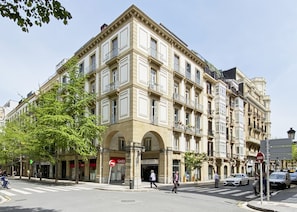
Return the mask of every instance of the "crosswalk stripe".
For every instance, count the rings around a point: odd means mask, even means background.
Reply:
[[[241,196],[252,193],[254,191],[247,191],[239,193],[236,194],[232,194],[232,196]]]
[[[256,197],[256,195],[254,194],[253,194],[246,196],[247,199],[251,199]]]
[[[47,188],[53,189],[54,188],[55,190],[64,191],[70,191],[70,189],[67,189],[63,187],[57,187],[59,186],[55,187],[46,187]]]
[[[218,190],[214,190],[206,191],[209,193],[217,193],[229,190],[231,189],[216,189]]]
[[[7,191],[1,190],[0,189],[0,193],[4,194],[8,196],[14,196],[16,195],[12,193]]]
[[[37,189],[46,191],[55,192],[59,192],[57,190],[49,189],[50,188],[38,187],[34,187]]]
[[[25,191],[13,188],[11,190],[18,193],[25,194],[32,194],[29,192]]]
[[[230,190],[228,191],[222,192],[219,194],[229,194],[239,192],[242,190]]]
[[[92,188],[84,187],[77,187],[80,188],[82,190],[92,190]]]
[[[36,190],[38,189],[27,188],[23,188],[26,190],[38,193],[43,193],[46,191]]]

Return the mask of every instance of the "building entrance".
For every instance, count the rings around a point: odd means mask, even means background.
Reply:
[[[156,175],[156,180],[158,183],[158,165],[142,165],[141,170],[141,175],[142,181],[146,181],[147,182],[149,181],[149,177],[151,172],[151,170],[155,170],[154,171]]]

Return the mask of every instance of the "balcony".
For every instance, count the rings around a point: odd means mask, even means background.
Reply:
[[[119,51],[120,50],[117,49],[113,50],[105,55],[105,64],[110,67],[114,65],[117,65],[119,60],[118,55],[119,55]]]
[[[174,92],[173,97],[174,102],[180,104],[182,107],[185,103],[185,97],[181,95],[177,94],[179,93],[175,93]]]
[[[174,131],[183,132],[184,130],[184,126],[181,122],[177,121],[176,120],[173,124],[173,129]]]
[[[202,129],[198,128],[195,127],[195,136],[202,137]]]
[[[162,87],[162,86],[156,83],[152,82],[150,82],[148,86],[148,89],[149,95],[152,95],[160,98],[162,95],[162,91],[161,93]]]
[[[148,60],[150,64],[153,64],[158,67],[161,67],[163,64],[162,60],[164,61],[163,55],[159,52],[157,50],[153,49],[150,48],[148,51],[149,57],[148,55]]]
[[[195,101],[188,99],[187,98],[185,103],[187,108],[194,110],[195,108]]]
[[[213,118],[214,112],[214,110],[209,109],[207,112],[208,118]]]
[[[174,69],[174,76],[179,77],[177,78],[183,79],[184,77],[184,69],[183,69],[179,66],[175,66]]]
[[[203,105],[198,103],[195,103],[195,110],[200,111],[198,112],[203,113]]]
[[[115,82],[113,82],[108,85],[107,85],[106,89],[108,97],[109,96],[110,97],[118,95],[119,91],[119,82],[117,81]]]

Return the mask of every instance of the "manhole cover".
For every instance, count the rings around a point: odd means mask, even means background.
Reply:
[[[126,203],[134,203],[136,201],[134,200],[121,200],[121,202]]]

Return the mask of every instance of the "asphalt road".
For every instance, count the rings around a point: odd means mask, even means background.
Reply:
[[[223,196],[218,196],[213,187],[204,187],[204,194],[202,188],[194,186],[190,187],[184,186],[180,186],[177,194],[171,192],[169,187],[164,187],[160,190],[153,189],[149,191],[137,192],[109,191],[98,190],[95,186],[91,186],[87,184],[69,185],[51,185],[32,183],[25,181],[11,181],[11,188],[7,190],[0,189],[0,195],[4,196],[8,200],[0,205],[0,211],[32,212],[33,211],[56,212],[96,211],[131,212],[136,212],[168,211],[172,212],[189,210],[230,212],[231,211],[238,212],[249,211],[249,209],[243,207],[242,202],[228,197],[241,192],[235,191],[238,187],[231,187],[228,193]],[[241,186],[240,189],[248,189]],[[201,190],[197,193],[195,189]]]

